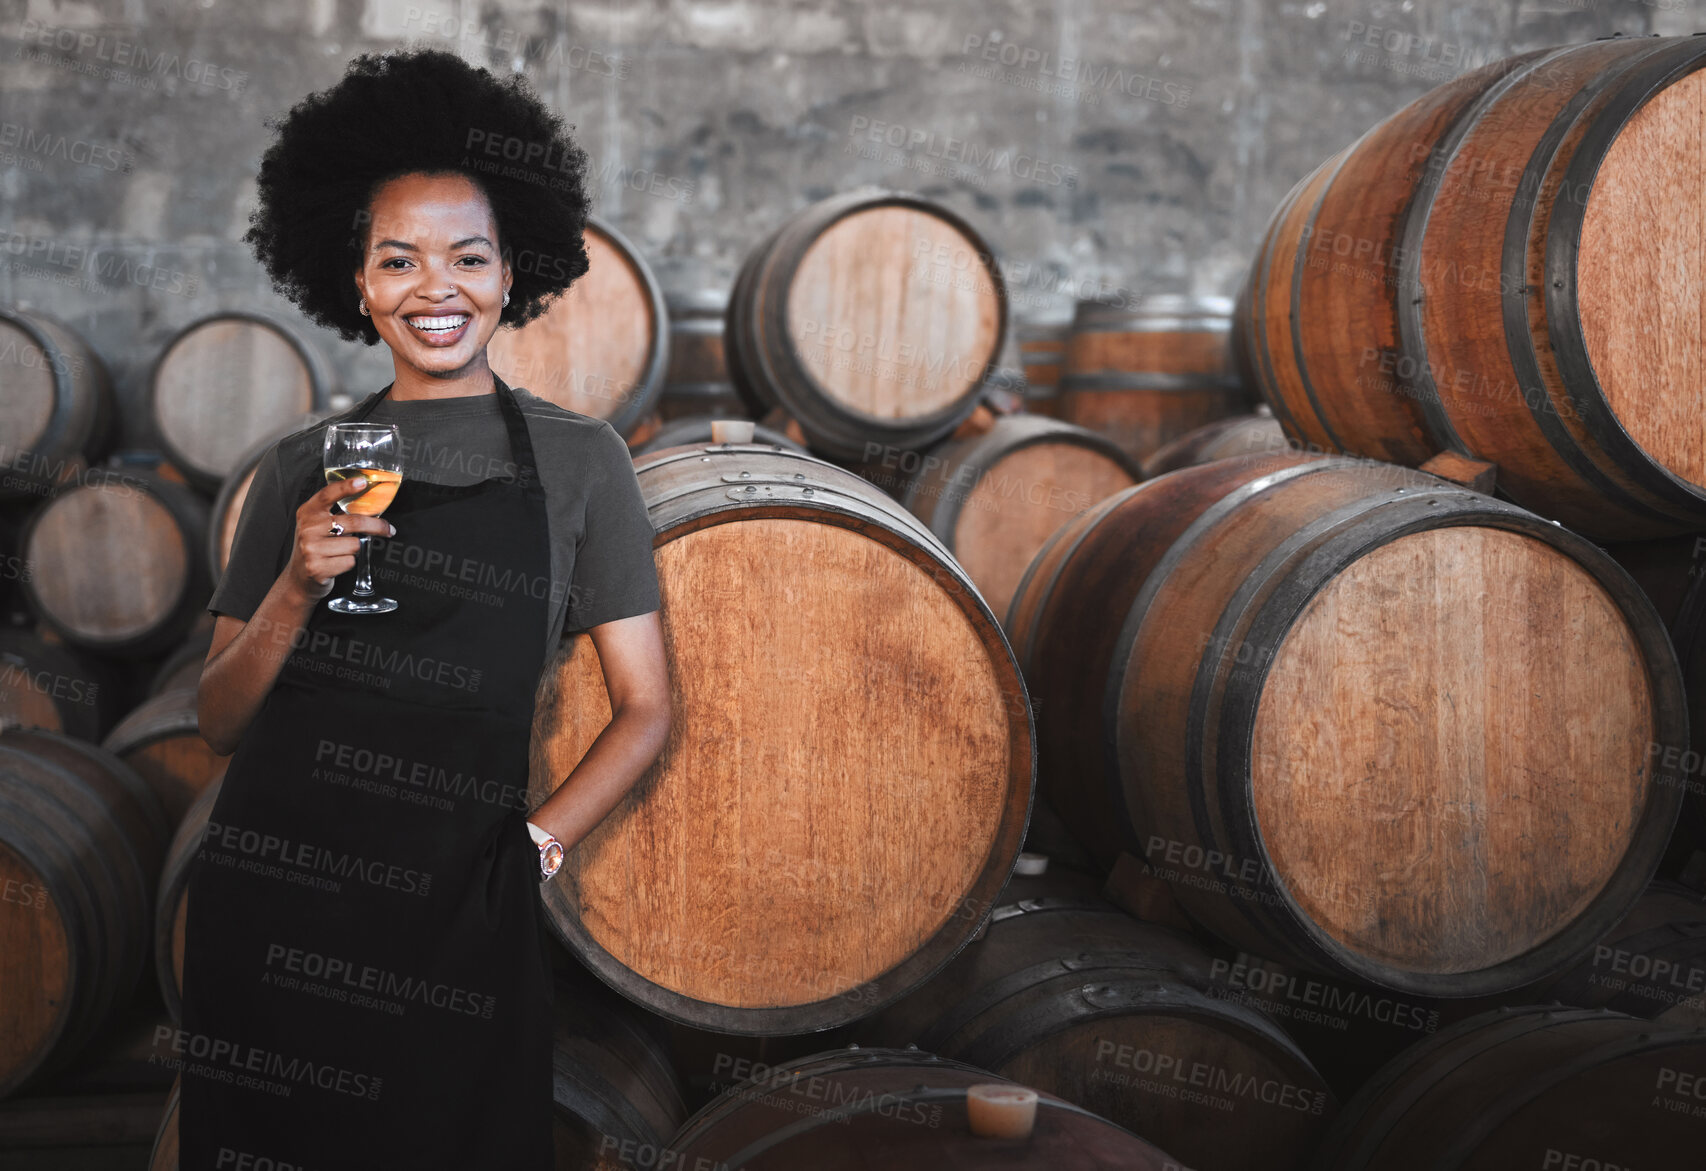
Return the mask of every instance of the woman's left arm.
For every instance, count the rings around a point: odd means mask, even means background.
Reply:
[[[671,727],[671,692],[659,610],[603,623],[587,629],[598,654],[612,711],[612,719],[594,740],[576,767],[551,795],[529,814],[528,820],[554,835],[568,853],[610,813],[663,750]]]

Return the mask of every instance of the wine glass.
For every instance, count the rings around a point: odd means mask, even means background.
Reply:
[[[400,434],[395,424],[340,423],[327,426],[323,451],[323,466],[327,482],[343,481],[358,475],[365,477],[368,487],[359,493],[336,502],[333,507],[345,513],[368,516],[380,516],[394,499],[403,478]],[[352,594],[329,599],[328,608],[346,614],[372,614],[390,612],[398,607],[396,600],[376,595],[372,587],[368,533],[359,535],[356,582]]]

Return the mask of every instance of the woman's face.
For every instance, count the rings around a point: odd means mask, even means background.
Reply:
[[[460,174],[407,174],[379,186],[370,204],[366,251],[356,281],[378,333],[399,360],[428,375],[451,375],[484,358],[487,344],[498,327],[505,294],[511,282],[510,266],[500,260],[496,221],[484,193],[472,180]]]

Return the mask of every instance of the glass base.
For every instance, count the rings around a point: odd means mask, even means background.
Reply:
[[[343,614],[374,614],[395,611],[399,604],[393,599],[376,595],[367,597],[343,596],[330,599],[327,604],[329,609]]]

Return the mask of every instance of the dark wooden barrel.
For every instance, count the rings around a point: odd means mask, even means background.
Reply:
[[[198,794],[179,820],[160,869],[154,911],[154,950],[155,973],[168,1014],[174,1022],[181,1020],[182,984],[187,908],[187,890],[192,862],[199,850],[223,776],[222,771]]]
[[[1183,1166],[1154,1146],[1112,1122],[1053,1095],[1039,1091],[1033,1132],[1024,1139],[999,1139],[974,1135],[967,1119],[966,1092],[970,1086],[1014,1083],[976,1067],[913,1050],[850,1048],[807,1057],[728,1091],[690,1118],[669,1146],[675,1166],[784,1171],[805,1167],[833,1171],[879,1166],[896,1171],[1003,1166],[1048,1168],[1052,1171],[1162,1171]]]
[[[40,313],[0,305],[0,408],[0,499],[46,495],[108,451],[115,434],[116,408],[106,366],[84,341],[66,325]]]
[[[1679,883],[1663,880],[1654,882],[1620,922],[1569,968],[1530,990],[1529,1003],[1557,1002],[1583,1008],[1602,1008],[1650,1019],[1675,1011],[1667,1020],[1691,1019],[1695,1027],[1706,1027],[1706,894]]]
[[[267,451],[283,437],[319,422],[326,417],[326,411],[314,410],[305,413],[258,439],[235,459],[213,497],[207,529],[207,558],[213,581],[218,583],[228,561],[242,509],[257,466]]]
[[[1266,406],[1254,413],[1234,416],[1204,425],[1164,445],[1145,460],[1142,466],[1143,478],[1152,478],[1178,469],[1234,456],[1296,449]]]
[[[1025,567],[1049,536],[1078,512],[1135,483],[1141,477],[1136,461],[1103,434],[1044,416],[1017,413],[987,420],[982,428],[963,427],[951,438],[921,454],[891,450],[862,473],[896,496],[946,545],[971,576],[994,613],[1003,616]]]
[[[984,239],[956,213],[919,197],[866,189],[814,203],[786,221],[746,258],[731,292],[726,326],[727,367],[756,419],[779,407],[798,420],[813,449],[835,458],[867,458],[872,448],[918,449],[944,437],[971,413],[1002,351],[1007,327],[1007,298],[999,267]]]
[[[1022,394],[1025,411],[1057,417],[1059,385],[1065,366],[1067,343],[1071,330],[1071,320],[1039,321],[1020,319],[1014,325],[1025,384]]]
[[[1039,781],[1057,810],[1104,865],[1123,850],[1149,862],[1196,920],[1238,948],[1415,994],[1466,997],[1520,987],[1570,962],[1624,915],[1653,874],[1679,811],[1681,788],[1652,765],[1651,745],[1680,743],[1687,726],[1680,674],[1662,624],[1638,586],[1595,545],[1524,510],[1421,472],[1347,457],[1284,453],[1221,460],[1140,483],[1064,525],[1036,557],[1015,597],[1006,626],[1038,704]]]
[[[32,514],[21,541],[31,572],[23,584],[31,609],[66,642],[91,651],[120,656],[145,656],[177,644],[201,611],[211,591],[204,555],[208,509],[206,503],[186,487],[150,472],[101,470],[85,475],[79,484],[65,488]]]
[[[84,740],[99,740],[117,717],[119,699],[119,677],[111,664],[93,655],[62,644],[49,642],[24,629],[0,629],[0,722],[60,731]]]
[[[282,323],[254,313],[224,312],[184,327],[163,349],[151,371],[148,386],[149,420],[163,453],[191,484],[211,492],[236,470],[244,453],[264,438],[276,435],[304,413],[325,408],[337,387],[336,371],[306,336]]]
[[[1304,1055],[1277,1024],[1240,1003],[1212,996],[1212,957],[1188,936],[1165,927],[1142,922],[1099,897],[1100,884],[1090,876],[1052,869],[1039,877],[1013,877],[982,938],[970,944],[928,984],[854,1028],[860,1042],[898,1047],[906,1044],[984,1069],[1076,1103],[1142,1136],[1197,1171],[1239,1171],[1253,1167],[1301,1168],[1337,1108],[1332,1094]]]
[[[704,289],[664,295],[669,317],[669,356],[664,383],[657,405],[661,420],[666,423],[679,418],[704,415],[722,418],[748,418],[747,406],[730,379],[725,353],[724,325],[728,301],[727,291]]]
[[[701,414],[688,416],[680,416],[663,425],[653,436],[634,449],[634,456],[648,454],[668,448],[686,445],[705,445],[713,442],[712,422],[727,419],[744,420],[744,415]],[[755,423],[752,443],[767,444],[794,451],[804,453],[805,449],[780,431]]]
[[[596,216],[589,216],[584,234],[590,268],[538,318],[519,329],[504,327],[493,336],[488,350],[491,367],[505,381],[570,410],[609,421],[620,434],[628,436],[653,409],[664,380],[668,355],[669,319],[661,288],[641,254],[615,227]]]
[[[1140,463],[1168,442],[1205,424],[1247,410],[1247,394],[1233,370],[1229,342],[1232,303],[1225,298],[1153,295],[1114,305],[1089,300],[1079,302],[1067,343],[1056,414],[1062,419],[1108,435]]]
[[[1465,74],[1416,100],[1316,169],[1277,211],[1249,274],[1238,342],[1289,435],[1320,446],[1415,465],[1444,450],[1498,465],[1498,488],[1522,506],[1604,540],[1628,540],[1706,528],[1706,444],[1694,423],[1703,404],[1698,381],[1684,366],[1706,339],[1683,259],[1696,253],[1691,123],[1706,95],[1697,76],[1706,45],[1692,36],[1609,39],[1522,54]]]
[[[1698,1112],[1706,1098],[1700,1075],[1706,1068],[1706,1033],[1696,1030],[1668,1030],[1623,1014],[1604,1011],[1526,1007],[1494,1011],[1465,1021],[1406,1051],[1382,1070],[1343,1110],[1316,1159],[1320,1171],[1501,1171],[1513,1168],[1680,1168],[1697,1165],[1703,1126]]]
[[[1019,851],[1030,797],[1034,754],[1027,693],[1000,627],[963,569],[922,524],[871,484],[825,460],[760,444],[676,447],[639,457],[637,478],[650,507],[676,705],[672,737],[657,762],[568,859],[543,896],[556,933],[578,958],[633,1001],[681,1023],[733,1034],[808,1033],[862,1016],[920,983],[964,944],[998,893]],[[568,775],[611,716],[593,640],[576,636],[547,668],[537,707],[530,801],[536,807]]]
[[[182,818],[193,801],[223,770],[230,758],[213,751],[199,733],[196,687],[189,685],[157,693],[132,710],[108,734],[102,746],[120,757],[143,777],[159,797],[169,816],[175,821]]]
[[[154,673],[148,689],[150,696],[185,687],[193,689],[199,686],[200,674],[211,646],[213,627],[208,625],[188,637],[184,643],[165,657]]]
[[[152,896],[164,830],[162,814],[136,780],[86,746],[51,734],[8,729],[0,741],[0,1037],[0,1096],[66,1066],[132,997],[145,960],[151,931]]]
[[[554,1085],[556,1165],[559,1171],[645,1166],[643,1152],[663,1150],[688,1113],[668,1050],[668,1035],[662,1021],[638,1011],[606,987],[583,973],[559,973],[554,999]]]

